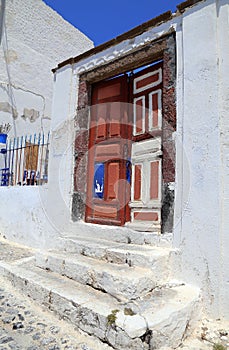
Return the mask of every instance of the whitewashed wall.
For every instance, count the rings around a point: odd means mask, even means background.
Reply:
[[[51,71],[58,63],[72,56],[73,57],[93,47],[93,43],[84,34],[67,22],[41,0],[6,0],[5,23],[3,34],[2,44],[0,48],[0,123],[4,121],[8,122],[12,125],[11,136],[21,136],[27,133],[33,133],[44,129],[46,130],[50,128],[53,88],[53,75]],[[25,108],[29,109],[33,109],[39,112],[39,116],[36,120],[31,122],[28,117],[23,118]],[[11,108],[7,108],[6,103],[13,105],[17,118],[12,118]],[[12,85],[11,89],[9,86],[10,81]]]
[[[54,243],[59,233],[63,231],[69,222],[69,208],[72,164],[67,155],[69,147],[72,143],[68,138],[73,136],[71,123],[73,119],[76,101],[71,102],[75,106],[70,110],[69,106],[68,85],[59,86],[58,101],[67,108],[61,108],[57,105],[51,123],[52,111],[53,83],[54,77],[51,71],[58,63],[70,57],[74,57],[93,47],[93,42],[77,29],[67,22],[41,0],[6,0],[5,23],[2,42],[0,49],[0,123],[10,123],[12,127],[9,137],[19,136],[52,130],[52,146],[50,152],[49,177],[49,184],[40,187],[0,187],[0,233],[11,239],[34,246],[46,246]],[[37,110],[40,116],[34,121],[23,118],[24,108]],[[10,105],[14,107],[16,119],[12,117]],[[67,84],[71,87],[71,72],[68,76]],[[75,87],[72,94],[76,96]],[[61,152],[58,145],[59,141],[61,145]],[[8,83],[11,82],[11,89]]]
[[[177,173],[176,210],[176,220],[174,232],[174,245],[179,248],[181,253],[180,266],[176,272],[181,278],[199,285],[203,290],[204,300],[207,312],[216,317],[229,317],[229,305],[228,301],[229,289],[229,257],[227,253],[229,246],[229,238],[226,229],[228,202],[228,193],[226,193],[226,182],[228,186],[228,139],[226,142],[226,132],[228,128],[226,122],[228,107],[228,92],[229,86],[228,73],[228,34],[229,30],[228,15],[228,1],[206,1],[186,11],[181,19],[181,24],[177,32],[178,81],[177,86],[178,127],[177,136]]]
[[[74,232],[75,228],[71,221],[71,202],[72,196],[74,135],[73,130],[73,121],[75,113],[77,92],[76,75],[72,76],[72,68],[68,66],[62,68],[55,79],[53,115],[55,116],[51,121],[51,141],[49,157],[49,176],[48,183],[42,186],[26,186],[0,187],[0,201],[1,205],[0,226],[0,232],[9,239],[25,244],[43,249],[55,246],[59,236],[66,232]]]
[[[220,187],[220,207],[221,211],[220,220],[220,245],[221,249],[220,260],[221,271],[220,278],[220,291],[219,295],[220,305],[220,314],[224,314],[229,319],[229,304],[228,300],[229,290],[229,255],[228,253],[229,247],[229,173],[229,118],[228,114],[229,108],[229,61],[229,42],[228,38],[229,28],[229,6],[228,1],[222,1],[222,6],[218,10],[218,48],[220,54],[219,61],[219,75],[220,79],[219,90],[219,99],[220,147],[221,147],[220,154],[221,167],[220,172],[221,182]]]

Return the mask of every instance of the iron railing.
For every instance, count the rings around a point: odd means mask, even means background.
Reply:
[[[28,137],[24,136],[15,138],[7,143],[5,148],[1,149],[0,157],[2,157],[1,162],[3,166],[0,170],[0,174],[1,186],[30,185],[42,185],[48,181],[48,167],[50,134],[39,133],[38,135],[35,134]]]

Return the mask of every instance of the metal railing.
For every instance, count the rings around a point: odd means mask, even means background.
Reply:
[[[24,136],[15,138],[7,143],[5,148],[1,148],[1,165],[0,174],[1,186],[30,185],[42,185],[48,181],[48,167],[50,134],[39,133],[38,135],[35,134],[28,137]]]

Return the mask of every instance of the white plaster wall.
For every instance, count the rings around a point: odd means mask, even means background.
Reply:
[[[0,51],[0,102],[8,102],[16,109],[18,116],[14,121],[11,113],[1,111],[0,105],[0,122],[10,122],[13,127],[11,131],[11,136],[21,136],[27,133],[33,133],[41,130],[50,128],[53,87],[53,75],[51,71],[58,63],[72,56],[73,57],[93,47],[93,42],[77,29],[67,22],[41,0],[10,0],[6,2],[4,34]],[[40,116],[36,121],[31,123],[28,119],[23,121],[22,117],[24,108],[33,108],[39,111]],[[9,81],[11,82],[12,88],[9,87]]]
[[[9,122],[12,126],[9,137],[37,133],[42,130],[49,131],[51,127],[51,137],[49,170],[49,183],[41,187],[14,187],[6,188],[0,187],[0,232],[8,238],[34,246],[46,246],[55,244],[55,240],[59,234],[65,230],[70,223],[70,216],[73,162],[72,158],[73,120],[76,107],[76,76],[72,77],[72,71],[63,67],[63,78],[61,75],[61,83],[56,86],[57,93],[51,123],[53,88],[54,75],[51,71],[58,63],[72,56],[73,57],[93,47],[92,41],[66,21],[41,0],[8,0],[6,8],[4,34],[2,44],[0,48],[0,122]],[[33,122],[21,118],[24,108],[39,110],[39,118]],[[11,112],[1,110],[1,103],[9,102],[17,112],[17,118],[13,119]]]
[[[75,232],[77,226],[71,222],[71,204],[73,188],[73,173],[74,169],[73,165],[74,137],[74,119],[76,107],[77,89],[77,76],[72,73],[72,66],[67,66],[62,68],[57,76],[55,76],[53,116],[51,123],[51,136],[49,168],[49,183],[42,186],[17,186],[6,188],[0,186],[0,201],[1,205],[0,224],[0,232],[10,239],[19,242],[44,249],[55,246],[59,237],[67,232]]]
[[[16,187],[1,187],[0,190],[1,215],[0,220],[0,233],[6,237],[20,243],[29,245],[35,247],[39,247],[45,249],[49,247],[52,241],[56,240],[56,230],[49,222],[45,212],[42,206],[41,196],[47,200],[49,197],[47,187],[43,186],[32,187],[28,186],[22,187],[18,186]]]
[[[180,270],[175,272],[183,279],[196,284],[202,287],[206,312],[215,317],[229,317],[229,310],[228,297],[229,293],[228,274],[228,258],[225,254],[225,250],[228,249],[228,238],[225,227],[226,192],[222,196],[222,190],[226,183],[226,167],[222,170],[222,160],[226,161],[225,156],[222,152],[222,131],[226,116],[225,107],[227,98],[228,82],[226,77],[222,79],[221,69],[225,71],[228,62],[227,46],[221,41],[221,49],[219,45],[219,37],[224,33],[228,33],[228,2],[206,1],[183,13],[181,25],[177,33],[177,54],[178,58],[177,87],[177,116],[178,120],[177,137],[177,170],[176,199],[175,203],[176,217],[174,237],[174,245],[181,250]]]
[[[229,137],[228,139],[229,131],[228,115],[229,107],[229,74],[228,76],[229,68],[229,42],[228,38],[229,28],[229,5],[227,0],[221,0],[218,5],[217,9],[218,43],[219,63],[218,67],[219,83],[218,89],[219,93],[220,142],[221,146],[220,152],[221,168],[220,176],[221,180],[220,198],[221,210],[220,222],[221,224],[220,231],[220,246],[221,250],[220,255],[220,265],[221,269],[219,295],[220,305],[220,314],[224,314],[229,315],[229,304],[228,300],[229,290],[229,257],[228,253],[229,241],[229,214],[228,216],[229,210]]]
[[[51,144],[49,170],[49,179],[50,205],[45,206],[46,212],[50,219],[56,226],[59,232],[67,231],[71,221],[71,205],[73,189],[73,183],[74,161],[73,157],[74,153],[74,119],[76,111],[77,95],[77,86],[78,81],[77,77],[73,72],[72,67],[69,65],[62,68],[55,76],[54,96],[53,103],[53,115],[56,117],[52,119],[51,128]],[[52,207],[55,206],[55,211],[50,211],[50,207]]]

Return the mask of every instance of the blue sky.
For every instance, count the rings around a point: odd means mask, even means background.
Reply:
[[[59,14],[89,37],[93,41],[96,46],[115,37],[144,22],[160,14],[169,10],[176,11],[176,5],[183,1],[176,0],[116,0],[112,1],[106,0],[90,0],[86,1],[76,0],[44,0],[46,4],[56,10]]]

